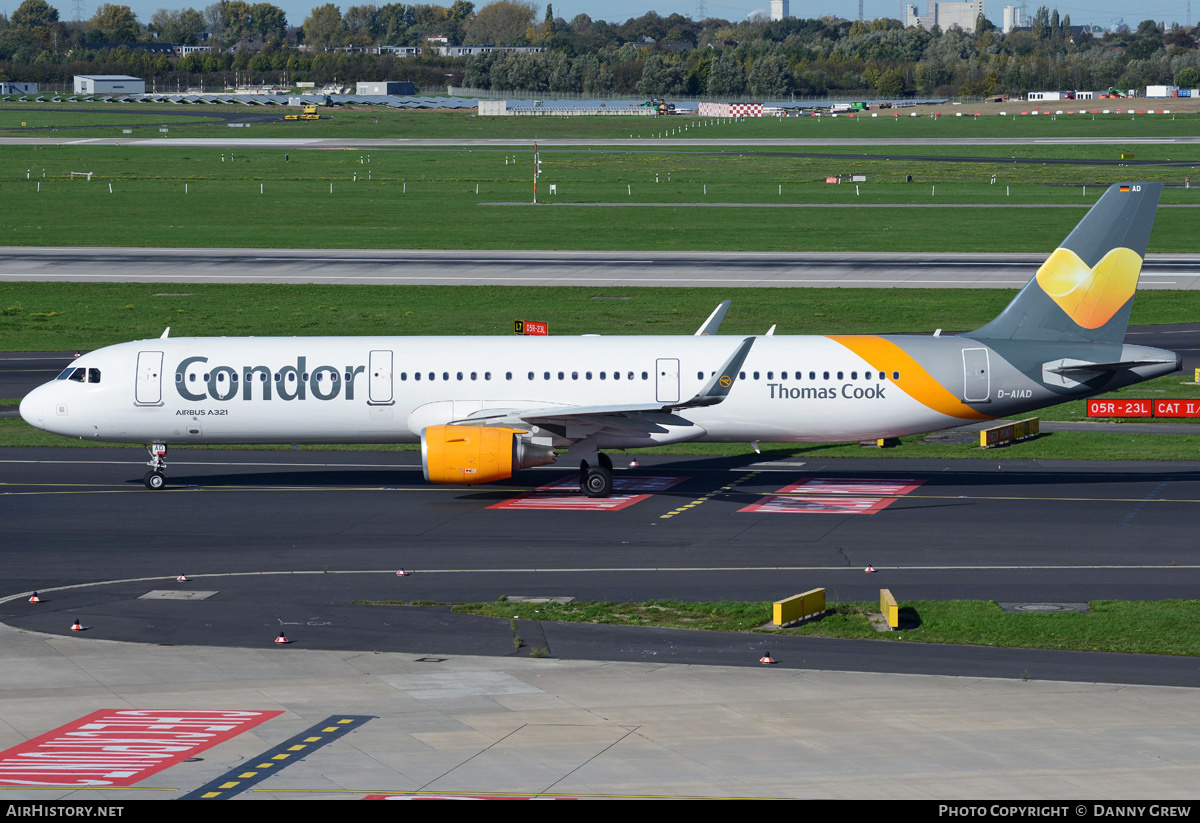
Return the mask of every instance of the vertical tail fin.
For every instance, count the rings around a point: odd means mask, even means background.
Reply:
[[[1000,315],[981,328],[965,336],[975,338],[1034,340],[1062,342],[1123,342],[1142,263],[1147,248],[1161,191],[1162,183],[1113,184]]]

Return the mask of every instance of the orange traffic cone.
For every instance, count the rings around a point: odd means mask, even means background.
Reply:
[[[189,578],[183,574],[179,574],[176,579],[177,582],[189,582]]]
[[[870,565],[869,565],[863,570],[867,573],[874,573],[877,571]]]
[[[71,627],[71,631],[83,631],[84,629],[79,620],[80,619],[76,619]]]
[[[290,641],[286,638],[285,634],[282,630],[274,641],[275,644],[281,645],[290,643]]]
[[[36,604],[42,602],[39,596],[37,591],[34,591],[28,601],[28,602],[32,604]]]
[[[768,652],[759,660],[760,664],[767,665],[771,665],[775,663],[775,662]]]

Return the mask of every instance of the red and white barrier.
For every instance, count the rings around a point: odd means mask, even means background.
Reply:
[[[763,104],[739,104],[700,102],[698,114],[702,117],[708,116],[717,117],[763,117]]]

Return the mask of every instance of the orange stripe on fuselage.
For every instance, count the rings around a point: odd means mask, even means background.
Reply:
[[[899,372],[900,378],[894,381],[899,389],[930,409],[945,415],[966,420],[984,420],[993,418],[965,404],[936,380],[913,358],[897,345],[881,337],[845,335],[827,337],[849,349],[877,370],[889,373]]]

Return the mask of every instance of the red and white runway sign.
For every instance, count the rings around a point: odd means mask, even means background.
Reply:
[[[867,478],[811,478],[802,482],[782,487],[774,494],[787,496],[770,496],[743,508],[738,512],[767,513],[873,514],[892,504],[900,496],[910,493],[923,484],[923,480],[898,480]]]
[[[489,509],[598,511],[615,511],[623,509],[650,498],[654,492],[664,491],[690,478],[684,477],[650,476],[614,477],[612,494],[606,498],[589,498],[579,491],[579,476],[564,477],[561,481],[538,487],[535,491],[491,505]]]
[[[170,711],[101,710],[0,753],[0,785],[93,786],[129,786],[283,713],[278,711]]]

